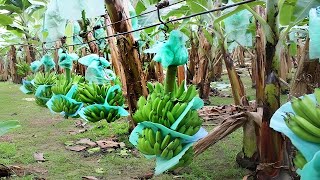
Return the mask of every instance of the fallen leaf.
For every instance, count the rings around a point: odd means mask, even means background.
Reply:
[[[66,146],[66,149],[73,151],[79,152],[84,150],[88,147],[77,145],[75,146]]]
[[[119,144],[121,148],[124,148],[126,146],[124,142],[120,142]]]
[[[112,141],[100,140],[101,141],[96,141],[96,142],[98,145],[99,146],[103,149],[108,148],[117,148],[119,147],[119,143],[117,142]]]
[[[35,98],[23,98],[22,100],[29,101],[27,102],[35,101]]]
[[[96,167],[95,172],[99,174],[103,174],[105,172],[103,168],[97,168]]]
[[[37,152],[33,154],[34,158],[37,162],[42,162],[46,161],[44,157],[44,154],[42,153],[37,153]]]
[[[85,139],[80,139],[80,140],[76,142],[76,144],[85,145],[89,145],[91,147],[95,147],[97,144],[89,139],[87,138],[83,138]]]
[[[81,178],[84,180],[99,180],[99,179],[93,176],[85,176]]]
[[[86,129],[83,129],[79,130],[71,130],[70,129],[69,134],[74,135],[86,132],[88,130]]]
[[[74,144],[74,142],[72,141],[67,141],[63,144],[65,144],[65,146],[73,146]]]
[[[126,152],[129,152],[125,149],[122,149],[119,154],[121,156],[123,156],[126,157],[130,155]]]
[[[100,147],[97,147],[89,149],[86,151],[90,154],[92,154],[100,152],[101,148]]]

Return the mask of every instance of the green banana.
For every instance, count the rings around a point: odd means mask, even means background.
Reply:
[[[174,153],[173,150],[169,150],[167,155],[166,158],[167,159],[171,159],[172,158]]]
[[[163,140],[161,144],[161,148],[162,150],[166,148],[169,143],[171,138],[170,134],[167,134]]]
[[[156,142],[155,135],[152,129],[148,129],[148,138],[149,140],[151,145],[152,145],[153,147]]]
[[[169,150],[168,149],[164,149],[161,154],[160,157],[164,159],[166,159],[169,152]]]
[[[161,155],[162,152],[161,151],[160,145],[161,146],[157,141],[154,145],[154,151],[157,156]]]
[[[315,111],[314,110],[316,106],[316,105],[309,96],[304,96],[303,99],[298,98],[298,101],[300,105],[301,110],[303,111],[308,118],[305,118],[308,120],[312,122],[319,127],[320,127],[320,122],[317,118],[317,115]]]
[[[158,130],[156,133],[156,142],[160,144],[163,140],[162,137],[161,131]]]
[[[315,143],[320,143],[320,138],[313,135],[308,132],[307,132],[294,121],[290,121],[287,119],[285,119],[285,121],[287,125],[297,136],[306,141],[312,142]]]
[[[175,156],[179,154],[182,150],[183,148],[181,144],[176,148],[174,150],[173,156]]]
[[[185,93],[185,89],[184,86],[185,82],[184,79],[179,87],[178,91],[176,91],[178,92],[174,94],[174,97],[177,99],[179,99],[183,93],[184,91]]]
[[[314,94],[316,98],[318,106],[319,104],[320,106],[320,88],[315,88],[315,90]]]
[[[148,88],[149,94],[153,93],[154,89],[154,85],[150,82],[147,82],[147,86]]]
[[[187,103],[183,103],[176,112],[173,112],[172,110],[174,118],[176,119],[180,118],[179,117],[186,108],[188,104]]]
[[[307,120],[302,117],[301,117],[297,115],[290,114],[288,113],[287,115],[289,119],[294,121],[301,127],[309,133],[320,138],[320,128],[319,128],[315,126]]]
[[[170,111],[167,111],[167,117],[171,125],[172,124],[175,122],[175,119]]]
[[[141,96],[138,101],[137,103],[137,107],[140,108],[144,107],[146,105],[147,101],[145,97],[143,96]]]

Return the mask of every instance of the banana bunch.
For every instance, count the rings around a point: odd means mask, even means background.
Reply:
[[[84,82],[84,78],[82,76],[78,75],[76,75],[72,74],[72,78],[71,76],[72,81],[68,82],[65,75],[59,75],[57,79],[56,84],[52,86],[52,92],[57,95],[58,94],[66,95],[71,88],[73,84],[76,84]]]
[[[197,111],[195,110],[190,110],[184,117],[182,121],[179,124],[177,130],[179,132],[187,135],[192,136],[198,132],[202,124],[202,119],[200,119],[200,118]]]
[[[144,154],[149,155],[155,155],[160,157],[164,159],[170,159],[175,156],[181,152],[183,148],[180,138],[173,138],[169,133],[165,136],[163,136],[160,130],[159,130],[155,132],[150,128],[147,128],[143,129],[140,135],[138,140],[137,145],[138,150]]]
[[[84,103],[91,104],[103,104],[105,101],[108,89],[109,89],[110,85],[106,84],[100,85],[94,83],[90,84],[84,83],[80,83],[77,92],[78,90],[77,96],[75,99]]]
[[[288,113],[287,113],[285,118],[284,119],[286,124],[297,136],[306,141],[312,142],[315,143],[320,143],[320,109],[312,100],[309,96],[305,96],[301,99],[302,98],[294,98],[291,103],[292,109],[294,110],[295,114],[296,115]]]
[[[308,162],[306,160],[300,151],[299,150],[296,154],[295,158],[293,160],[295,166],[300,169],[303,169],[304,165]]]
[[[188,165],[192,163],[194,155],[194,152],[193,147],[190,147],[181,158],[178,163],[179,164],[177,164],[171,168],[169,170],[171,171],[179,167],[183,167]]]
[[[170,128],[173,123],[175,122],[185,109],[186,108],[188,104],[187,103],[177,102],[173,101],[170,94],[167,94],[161,97],[155,95],[157,94],[153,93],[148,97],[148,101],[142,95],[139,99],[137,103],[138,107],[138,109],[134,115],[133,114],[133,118],[136,122],[149,121],[161,124],[169,128]]]
[[[111,92],[107,99],[108,104],[112,106],[122,106],[124,104],[125,100],[124,96],[123,95],[121,90],[117,89],[115,91]]]
[[[62,95],[66,95],[71,88],[73,84],[71,81],[69,82],[65,79],[61,80],[58,80],[55,85],[52,86],[52,92],[56,95],[60,94]]]
[[[80,105],[78,104],[73,103],[67,100],[67,99],[62,96],[57,96],[57,97],[53,99],[51,109],[55,112],[59,113],[63,111],[67,114],[75,114],[80,107]]]
[[[52,73],[48,72],[43,73],[41,72],[37,72],[35,75],[34,80],[35,85],[36,83],[36,88],[39,85],[51,85],[55,84],[56,80],[56,76],[55,72],[50,72]]]
[[[91,105],[91,106],[86,107],[84,111],[84,115],[85,115],[87,120],[91,122],[97,122],[104,119],[109,123],[113,122],[118,119],[120,118],[120,116],[117,111],[116,109],[110,109],[108,110],[100,106]]]
[[[189,102],[197,95],[197,91],[195,86],[191,84],[185,92],[184,81],[183,81],[179,87],[176,82],[174,89],[174,90],[171,96],[172,96],[173,99],[180,102]],[[149,94],[156,94],[152,96],[160,96],[160,97],[165,95],[164,89],[164,85],[160,83],[159,82],[154,85],[150,82],[148,82],[147,85],[149,92]]]
[[[35,101],[37,105],[38,104],[40,106],[46,107],[46,105],[47,101],[51,98],[53,94],[52,93],[51,88],[47,88],[47,89],[41,92],[39,97],[35,97]]]

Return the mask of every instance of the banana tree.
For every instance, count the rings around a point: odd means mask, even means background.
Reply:
[[[266,14],[267,18],[265,19],[253,10],[252,8],[247,5],[243,5],[243,7],[252,13],[261,26],[266,38],[266,48],[265,65],[264,69],[258,68],[258,74],[265,74],[266,79],[262,80],[263,84],[258,82],[257,89],[265,92],[256,92],[264,97],[256,97],[262,100],[262,104],[260,105],[263,109],[262,123],[260,128],[259,141],[259,147],[260,163],[267,164],[273,164],[268,166],[264,166],[263,169],[259,169],[257,176],[258,179],[262,179],[276,177],[279,175],[280,171],[279,167],[284,164],[284,160],[283,155],[284,151],[283,146],[284,144],[283,139],[280,134],[274,131],[269,127],[270,119],[273,114],[280,106],[280,86],[278,76],[279,78],[279,66],[280,62],[279,55],[279,51],[280,47],[284,41],[286,36],[295,25],[304,20],[310,8],[319,5],[320,1],[310,0],[298,0],[293,2],[284,0],[279,1],[273,0],[268,0],[266,3]],[[287,24],[282,31],[280,28],[279,18],[281,22],[286,22]],[[286,10],[290,9],[290,11]]]

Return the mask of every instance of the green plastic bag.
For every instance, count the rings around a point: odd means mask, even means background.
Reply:
[[[34,61],[30,64],[30,68],[33,73],[37,72],[37,70],[38,72],[40,68],[42,64],[42,62],[41,61]]]
[[[302,170],[298,170],[298,174],[301,176],[301,180],[319,180],[320,178],[320,151],[318,151],[314,156],[312,160],[306,164],[305,165]]]
[[[314,8],[310,9],[309,14],[309,35],[310,39],[309,52],[309,57],[311,60],[314,59],[319,59],[320,57],[320,7],[316,7],[318,8]]]
[[[81,29],[80,25],[79,25],[78,21],[74,21],[73,24],[73,43],[76,44],[82,44],[83,42],[82,38],[79,36]]]
[[[105,69],[110,66],[110,63],[103,57],[99,57],[98,55],[94,54],[90,54],[79,59],[78,62],[88,67],[87,68],[85,75],[85,79],[90,82],[93,82],[99,84],[103,84],[108,83],[111,81],[115,80],[116,76],[111,69]]]
[[[188,51],[185,45],[187,38],[183,33],[177,30],[173,30],[170,34],[168,41],[162,42],[157,44],[153,47],[144,51],[146,53],[156,53],[155,57],[154,55],[154,60],[161,63],[163,67],[167,67],[171,65],[178,66],[186,64],[188,59]]]
[[[59,60],[59,66],[65,69],[72,69],[73,61],[75,61],[79,58],[77,54],[73,53],[69,54],[66,52],[65,52],[61,49],[60,48],[58,52]]]
[[[102,50],[106,47],[106,43],[107,43],[105,38],[103,38],[107,36],[106,35],[105,31],[103,27],[104,23],[103,24],[103,19],[99,19],[96,24],[96,26],[98,26],[102,27],[94,31],[94,37],[96,40],[96,42],[100,50]]]
[[[41,62],[44,66],[45,68],[45,72],[47,72],[54,68],[55,67],[55,63],[53,59],[50,55],[47,54],[45,55],[41,58]]]

